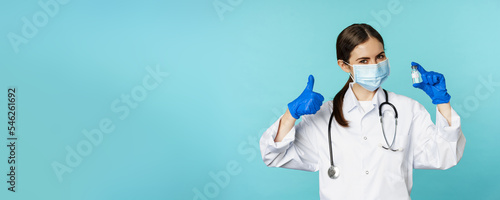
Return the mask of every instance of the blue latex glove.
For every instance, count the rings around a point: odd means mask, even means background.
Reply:
[[[447,92],[444,75],[433,71],[427,72],[422,66],[415,62],[412,62],[411,65],[416,66],[421,75],[422,81],[421,83],[417,83],[413,84],[413,87],[422,89],[432,100],[432,103],[438,105],[436,104],[449,103],[451,96]]]
[[[292,116],[296,119],[305,114],[315,114],[320,108],[324,99],[324,98],[321,94],[314,92],[313,91],[314,82],[314,78],[311,74],[308,78],[308,82],[306,87],[299,97],[293,101],[288,104],[288,108]]]

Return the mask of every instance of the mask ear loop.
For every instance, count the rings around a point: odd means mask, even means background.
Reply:
[[[354,75],[353,77],[352,73],[349,73],[350,78],[354,81],[352,82],[355,82]],[[343,62],[349,66],[351,66],[353,69],[354,71],[354,67],[345,61],[343,59]]]

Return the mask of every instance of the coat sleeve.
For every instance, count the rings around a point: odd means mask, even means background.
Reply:
[[[316,144],[316,133],[311,121],[312,115],[305,115],[301,116],[302,120],[290,130],[281,142],[274,142],[282,115],[275,123],[264,132],[260,140],[260,147],[262,158],[265,164],[270,167],[278,167],[309,171],[318,171],[318,150]]]
[[[413,109],[415,114],[413,120],[411,129],[412,133],[413,159],[413,168],[418,169],[447,169],[456,165],[462,157],[464,151],[466,140],[462,132],[460,117],[452,108],[451,111],[451,125],[449,125],[446,119],[439,111],[436,106],[436,124],[433,123],[428,112],[420,103],[416,103]]]

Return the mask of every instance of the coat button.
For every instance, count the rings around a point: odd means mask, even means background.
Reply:
[[[365,136],[362,138],[365,140],[367,140],[367,137]]]
[[[367,169],[365,172],[368,176],[369,172]]]

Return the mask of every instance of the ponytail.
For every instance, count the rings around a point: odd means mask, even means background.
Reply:
[[[342,126],[343,127],[347,127],[349,126],[349,122],[344,118],[343,111],[343,102],[345,94],[347,91],[349,87],[349,84],[354,81],[352,80],[350,76],[348,80],[346,83],[343,87],[335,96],[333,100],[333,113],[338,124]]]

